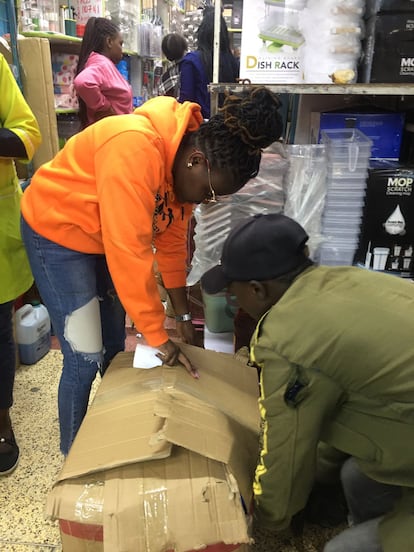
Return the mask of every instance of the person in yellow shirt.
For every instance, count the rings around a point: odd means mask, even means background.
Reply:
[[[36,120],[21,92],[5,58],[0,53],[0,226],[0,396],[0,476],[12,472],[17,465],[19,457],[19,449],[15,439],[10,418],[9,410],[13,402],[13,390],[16,360],[15,345],[13,334],[13,313],[14,301],[32,286],[33,280],[20,232],[20,200],[22,192],[16,172],[14,159],[30,161],[41,140],[40,131]]]

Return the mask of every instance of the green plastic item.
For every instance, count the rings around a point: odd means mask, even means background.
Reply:
[[[234,318],[238,308],[235,297],[229,295],[224,292],[216,294],[208,294],[202,289],[202,295],[204,307],[204,311],[205,325],[210,332],[215,333],[234,332]]]

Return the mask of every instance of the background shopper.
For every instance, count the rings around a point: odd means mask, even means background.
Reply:
[[[203,118],[210,118],[210,97],[207,85],[213,81],[214,24],[214,7],[208,6],[204,10],[202,21],[197,31],[197,50],[187,53],[180,65],[181,84],[179,100],[181,102],[188,100],[196,102],[201,106]],[[239,75],[239,69],[237,61],[231,52],[227,27],[223,16],[221,16],[219,59],[219,82],[228,83],[235,83]],[[224,102],[224,95],[219,95],[219,107]]]
[[[13,403],[13,390],[16,362],[16,349],[13,328],[14,301],[32,286],[33,280],[20,232],[20,201],[22,192],[16,172],[14,159],[30,161],[41,141],[40,131],[36,120],[21,92],[4,56],[0,53],[0,226],[0,434],[0,476],[9,473],[14,470],[18,463],[19,451],[12,428],[9,410]]]
[[[83,129],[90,124],[110,115],[132,113],[132,92],[131,87],[115,66],[122,60],[123,54],[122,48],[123,39],[118,27],[111,21],[105,18],[97,17],[91,17],[87,21],[81,47],[74,85],[79,101],[79,115]]]
[[[59,408],[62,453],[67,454],[86,411],[91,385],[97,371],[111,361],[111,355],[104,356],[106,335],[111,335],[111,316],[106,316],[106,333],[101,331],[101,305],[106,302],[109,308],[116,291],[127,312],[149,344],[160,349],[163,361],[170,365],[180,362],[197,378],[190,364],[164,329],[165,316],[154,274],[155,258],[176,315],[178,334],[187,343],[195,343],[196,337],[189,312],[186,290],[186,268],[188,224],[195,203],[215,201],[217,196],[236,192],[259,171],[262,149],[279,138],[282,130],[278,97],[261,86],[245,97],[229,96],[221,112],[203,124],[199,105],[188,102],[181,104],[171,97],[158,97],[148,101],[131,115],[106,118],[71,138],[52,161],[42,166],[35,174],[22,202],[22,231],[34,275],[42,298],[47,307],[64,356],[64,366],[59,388]],[[102,282],[102,266],[107,262],[106,281]],[[124,347],[120,341],[118,351]]]
[[[171,96],[177,99],[179,99],[181,82],[180,73],[180,68],[181,62],[188,48],[186,39],[181,35],[177,33],[170,33],[163,38],[161,47],[164,55],[170,62],[167,70],[162,74],[159,86],[159,94]]]
[[[340,472],[352,526],[325,545],[324,552],[407,552],[414,549],[414,350],[411,345],[414,328],[414,288],[412,283],[403,279],[354,267],[316,267],[307,255],[307,234],[301,226],[291,219],[280,214],[253,216],[232,231],[224,243],[221,264],[202,276],[202,285],[208,293],[216,293],[225,288],[238,299],[240,306],[258,322],[251,344],[250,358],[260,370],[260,408],[263,425],[262,446],[254,484],[255,520],[258,526],[274,531],[286,529],[294,515],[305,507],[316,477],[327,480]]]

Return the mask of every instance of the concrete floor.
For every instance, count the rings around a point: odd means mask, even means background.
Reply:
[[[17,370],[15,383],[14,404],[11,413],[15,434],[21,451],[20,462],[16,470],[8,476],[0,477],[0,552],[61,552],[59,531],[55,522],[45,519],[44,512],[45,499],[63,464],[63,457],[59,451],[59,436],[56,399],[62,359],[58,344],[53,340],[54,349],[36,364],[29,366],[21,365]],[[330,534],[317,528],[306,527],[305,552],[317,552]],[[281,541],[274,538],[264,538],[260,552],[271,552],[275,551],[294,552],[298,550],[291,541]],[[136,331],[129,328],[126,346],[128,350],[134,350],[137,342]]]

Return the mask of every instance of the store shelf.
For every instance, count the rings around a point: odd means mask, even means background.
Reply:
[[[367,84],[361,83],[345,85],[331,84],[266,84],[262,85],[246,84],[218,83],[220,84],[209,84],[209,91],[213,93],[222,93],[227,91],[240,92],[256,87],[265,86],[274,92],[280,94],[300,94],[353,95],[367,95],[374,96],[378,95],[385,96],[409,96],[414,95],[414,83],[375,84],[373,83]]]
[[[76,114],[80,111],[78,109],[72,108],[56,108],[55,111],[56,114]]]
[[[82,39],[78,37],[75,37],[51,31],[28,31],[21,34],[26,37],[47,38],[51,44],[57,44],[59,45],[67,43],[71,44],[80,43],[82,42]]]

